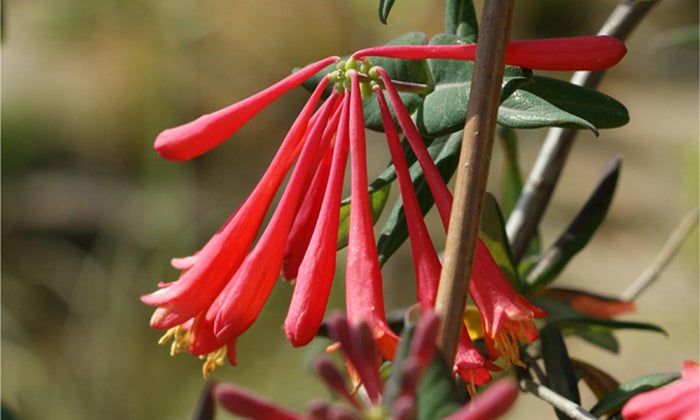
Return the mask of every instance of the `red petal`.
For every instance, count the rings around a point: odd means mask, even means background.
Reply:
[[[314,172],[328,145],[322,143],[322,134],[338,95],[334,93],[318,111],[318,116],[314,125],[307,134],[299,159],[287,186],[269,223],[258,242],[235,274],[224,292],[223,303],[215,321],[215,332],[220,341],[225,341],[232,337],[239,336],[249,328],[258,316],[273,287],[281,269],[286,241],[303,193],[308,187]]]
[[[423,309],[427,311],[434,308],[441,266],[437,253],[430,238],[410,176],[409,170],[396,129],[387,104],[381,89],[375,87],[375,92],[378,102],[387,140],[391,155],[396,171],[408,228],[416,278],[417,299]],[[393,107],[397,109],[397,103]]]
[[[505,59],[505,64],[535,69],[559,71],[592,70],[602,70],[614,66],[624,57],[626,50],[623,42],[611,36],[583,36],[581,37],[557,38],[517,41],[509,43]],[[352,56],[359,59],[370,56],[378,56],[412,60],[437,59],[474,60],[476,54],[477,44],[460,44],[456,45],[423,45],[385,46],[369,48],[357,52]]]
[[[367,187],[366,149],[362,105],[357,74],[350,71],[352,85],[349,129],[351,162],[351,198],[350,225],[346,273],[346,302],[348,318],[351,325],[358,325],[363,322],[369,323],[376,338],[381,341],[384,351],[388,351],[389,347],[386,338],[396,343],[399,339],[389,328],[386,321],[383,299],[382,278],[375,241]]]
[[[163,131],[156,139],[154,147],[161,156],[169,160],[180,161],[193,158],[215,147],[232,135],[249,120],[281,95],[298,86],[322,69],[337,60],[337,57],[329,57],[305,67],[264,90],[248,98],[213,113],[204,115],[189,123]]]
[[[334,148],[329,148],[317,170],[308,192],[304,197],[300,208],[290,231],[286,246],[283,268],[283,278],[287,280],[295,279],[298,274],[299,266],[307,251],[321,208],[328,182]],[[341,112],[339,108],[334,110],[334,114],[324,132],[324,137],[331,141],[337,130]]]
[[[415,154],[424,173],[427,182],[433,196],[444,226],[447,230],[452,204],[452,196],[443,179],[429,154],[425,145],[410,115],[404,105],[388,74],[381,68],[377,68],[386,89],[402,130]]]
[[[196,255],[196,261],[179,279],[168,287],[141,297],[142,301],[149,305],[160,306],[151,319],[151,327],[161,329],[167,329],[184,322],[209,306],[223,288],[244,259],[245,255],[254,239],[270,204],[279,187],[300,151],[298,146],[302,139],[317,102],[323,92],[322,82],[307,103],[292,126],[267,170],[254,190],[242,205],[231,216],[222,227]]]
[[[287,337],[294,346],[305,345],[313,339],[323,319],[335,271],[340,204],[348,152],[348,139],[347,124],[349,95],[343,99],[343,111],[341,117],[340,128],[335,145],[331,170],[319,217],[314,228],[313,235],[300,266],[288,312],[284,325]]]

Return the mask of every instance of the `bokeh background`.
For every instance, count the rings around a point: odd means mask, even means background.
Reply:
[[[161,333],[147,327],[152,310],[139,302],[139,296],[154,289],[158,281],[175,279],[178,273],[168,265],[171,257],[188,255],[201,246],[254,186],[307,95],[301,89],[286,95],[215,151],[188,163],[170,163],[157,158],[151,143],[159,131],[220,108],[257,91],[288,74],[291,68],[331,55],[383,43],[404,32],[419,30],[431,36],[442,31],[443,1],[413,0],[398,1],[386,27],[376,20],[377,0],[213,1],[28,0],[4,2],[2,40],[2,403],[20,419],[189,419],[201,387],[200,360],[185,355],[169,358],[167,348],[155,345]],[[614,296],[623,292],[653,258],[678,222],[698,202],[698,64],[697,41],[698,3],[692,0],[661,1],[628,41],[628,55],[599,88],[627,105],[632,119],[624,128],[580,135],[542,227],[543,241],[550,244],[576,213],[612,156],[621,154],[624,164],[617,195],[603,227],[563,274],[560,283]],[[601,366],[622,382],[650,372],[679,370],[683,359],[698,359],[698,235],[694,232],[665,272],[637,301],[638,310],[623,319],[654,322],[668,330],[668,336],[645,332],[620,332],[621,354],[611,354],[571,339],[570,355]],[[288,345],[281,329],[291,288],[280,283],[255,326],[239,340],[239,366],[218,369],[216,379],[240,383],[295,409],[311,397],[328,395],[307,368],[311,356],[323,350],[325,341],[297,350]],[[594,34],[615,5],[614,1],[569,2],[533,0],[516,4],[513,38]],[[404,250],[385,266],[387,306],[398,309],[411,301],[409,255]],[[523,396],[510,418],[553,418],[552,410],[532,396]],[[523,170],[528,171],[546,131],[520,132]],[[388,159],[384,146],[372,147],[370,169],[378,173]],[[500,153],[495,150],[491,190],[498,195]],[[330,306],[342,307],[342,282],[338,281]]]

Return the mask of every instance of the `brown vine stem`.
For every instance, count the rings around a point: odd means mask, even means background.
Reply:
[[[504,57],[509,37],[514,0],[487,0],[484,4],[478,37],[479,41],[476,55],[459,163],[457,171],[453,206],[450,218],[440,282],[436,302],[436,311],[443,321],[438,340],[438,344],[449,364],[453,364],[460,333],[476,244],[495,131],[497,113],[500,102],[501,86],[504,70]]]

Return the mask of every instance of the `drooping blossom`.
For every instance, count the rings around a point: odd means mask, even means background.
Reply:
[[[386,136],[392,159],[395,167],[407,223],[416,279],[417,300],[424,311],[432,310],[435,306],[441,264],[435,248],[432,243],[420,209],[418,199],[412,185],[407,162],[403,153],[397,131],[393,124],[388,106],[381,89],[375,85],[374,90],[378,101]],[[412,147],[425,174],[434,197],[445,227],[447,226],[452,197],[427,151],[405,108],[400,101],[398,94],[387,74],[382,69],[376,69],[385,85],[400,124],[409,143]],[[470,340],[465,328],[461,329],[454,369],[470,385],[470,392],[475,393],[474,386],[483,384],[491,380],[490,370],[499,370],[496,366],[486,361]]]
[[[381,67],[372,67],[366,57],[371,56],[405,59],[474,59],[474,45],[417,46],[379,47],[358,52],[345,62],[334,56],[313,63],[259,93],[223,109],[159,134],[154,147],[163,157],[173,160],[189,160],[220,144],[275,99],[337,61],[337,70],[324,76],[295,121],[258,185],[211,239],[193,256],[173,260],[173,266],[183,271],[177,281],[159,284],[159,290],[141,297],[144,303],[157,307],[151,319],[151,327],[167,331],[161,341],[173,340],[171,353],[186,351],[207,359],[203,368],[205,376],[228,358],[229,363],[236,364],[235,344],[238,338],[255,322],[282,270],[296,283],[284,329],[293,346],[310,342],[322,322],[335,269],[340,201],[348,156],[350,160],[351,205],[346,276],[346,300],[348,320],[354,326],[367,324],[382,356],[390,359],[399,339],[389,328],[384,313],[382,283],[367,192],[367,175],[362,98],[386,91],[402,130],[422,167],[446,228],[452,199],[388,74]],[[606,36],[514,42],[505,60],[509,64],[554,70],[596,68],[614,65],[624,54],[624,44]],[[420,217],[410,217],[411,240],[417,257],[418,302],[426,309],[434,304],[439,266]],[[458,350],[456,370],[467,378],[480,371],[476,384],[488,380],[488,363],[476,351],[464,329]],[[477,293],[485,299],[495,298],[494,315],[486,314],[483,319],[497,322],[487,331],[515,333],[508,320],[526,323],[519,312],[510,309],[508,301],[491,295],[496,286],[485,286]],[[286,176],[290,178],[266,226],[263,221]],[[401,193],[404,201],[412,201],[404,172]],[[489,276],[476,276],[473,284],[497,274],[489,270]],[[330,84],[331,93],[324,101],[320,98]],[[494,343],[492,357],[504,348]]]
[[[697,363],[690,361],[685,361],[681,371],[681,379],[659,388],[636,395],[629,400],[623,407],[621,413],[624,420],[697,420],[700,416],[700,367]]]
[[[389,379],[383,381],[380,376],[380,359],[369,325],[365,323],[354,325],[342,315],[334,313],[329,316],[328,325],[330,336],[337,340],[348,364],[355,373],[357,383],[349,383],[345,376],[327,357],[319,356],[313,360],[314,370],[333,394],[337,396],[337,401],[331,403],[319,400],[313,400],[307,404],[305,413],[290,410],[234,385],[228,384],[214,384],[210,391],[214,400],[232,414],[254,419],[284,419],[288,420],[388,418],[400,420],[415,419],[420,407],[419,384],[425,372],[433,361],[437,349],[435,344],[439,326],[439,318],[432,311],[422,314],[416,323],[408,353],[394,368]],[[506,413],[514,403],[518,394],[517,384],[507,379],[496,382],[459,409],[444,418],[452,420],[467,420],[496,419]]]
[[[486,332],[485,339],[490,358],[495,359],[502,355],[508,367],[512,362],[519,363],[517,339],[533,341],[539,336],[532,318],[544,317],[545,313],[532,305],[523,297],[517,296],[483,242],[478,239],[472,277],[470,283],[470,294],[482,313],[483,328]],[[410,183],[407,166],[401,163],[402,155],[397,148],[394,130],[389,125],[389,117],[380,91],[375,89],[385,123],[385,131],[390,143],[398,180],[400,186],[413,254],[419,302],[425,307],[434,307],[438,280],[441,267],[434,247],[430,245],[414,191],[409,187]],[[397,93],[384,69],[377,69],[396,112],[397,118],[409,143],[414,149],[436,203],[443,225],[447,230],[452,202],[452,197],[424,146],[407,110],[401,104]],[[455,370],[471,385],[480,385],[491,379],[488,370],[499,369],[483,359],[472,343],[464,326],[460,334],[455,363]]]
[[[547,313],[529,303],[523,296],[517,294],[505,277],[483,242],[479,239],[475,254],[469,290],[470,295],[478,308],[481,316],[484,339],[489,356],[493,360],[501,356],[505,359],[507,369],[511,363],[525,367],[519,359],[519,340],[531,342],[538,338],[538,331],[532,319],[545,317]]]

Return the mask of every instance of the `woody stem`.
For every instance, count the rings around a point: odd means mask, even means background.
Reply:
[[[437,296],[436,311],[443,320],[437,343],[449,365],[453,364],[460,333],[474,256],[495,131],[497,111],[500,103],[501,85],[505,66],[504,58],[509,36],[514,0],[487,0],[484,5],[479,32],[479,45],[476,55],[459,163],[457,171],[454,198],[447,236],[443,265]]]

